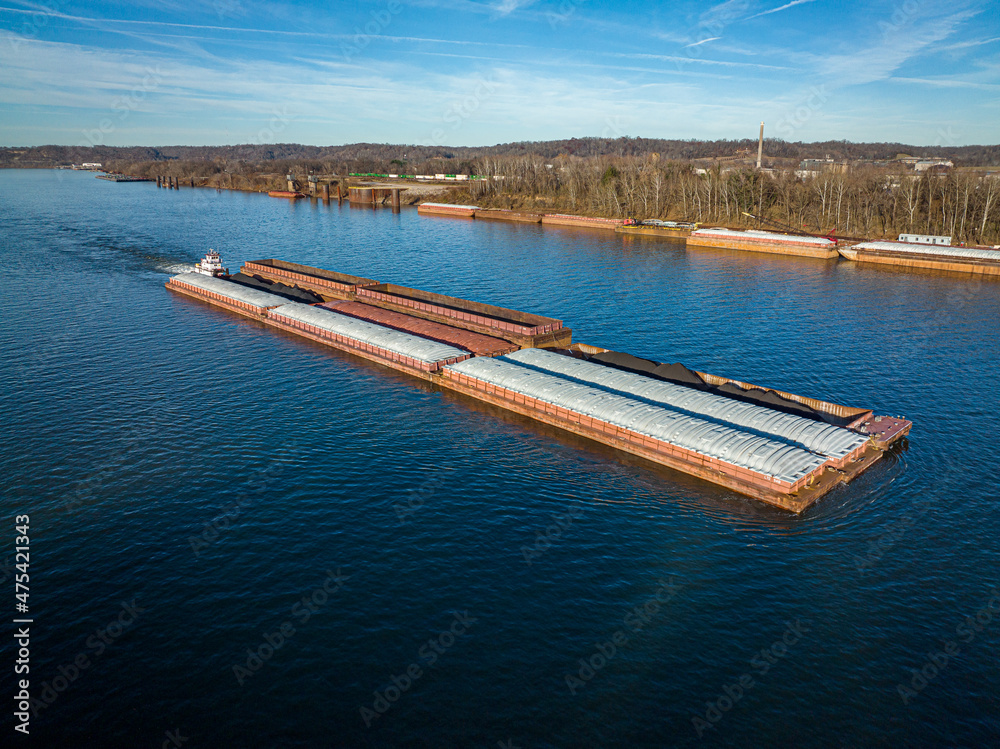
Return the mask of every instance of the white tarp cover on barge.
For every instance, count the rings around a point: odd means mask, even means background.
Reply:
[[[315,307],[299,303],[287,303],[270,312],[269,316],[281,316],[294,320],[404,356],[427,363],[435,363],[469,356],[469,352],[442,343],[344,315],[328,309]]]
[[[827,457],[842,459],[866,443],[866,437],[836,426],[710,393],[539,349],[526,349],[509,354],[504,358],[554,374],[567,376],[593,386],[706,418],[737,428],[743,428],[799,446]]]
[[[287,299],[282,297],[243,286],[223,279],[192,272],[188,272],[173,276],[170,280],[186,284],[207,291],[260,308],[274,307],[287,304]]]
[[[700,236],[730,239],[738,239],[789,243],[810,244],[821,246],[835,247],[835,243],[828,239],[819,237],[791,235],[755,230],[740,231],[723,228],[707,228],[694,230],[690,236]]]
[[[449,365],[444,368],[614,425],[710,457],[790,483],[798,481],[826,463],[824,458],[794,445],[713,422],[661,406],[647,403],[523,366],[505,357],[495,358],[475,358]]]
[[[985,249],[909,243],[874,241],[861,243],[851,246],[848,250],[871,250],[881,252],[911,253],[931,256],[950,257],[996,261],[1000,261],[1000,251]]]

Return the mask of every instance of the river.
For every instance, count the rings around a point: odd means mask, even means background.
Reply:
[[[433,217],[203,189],[160,190],[152,183],[114,184],[85,172],[0,170],[0,350],[5,582],[12,591],[16,515],[30,515],[31,737],[37,747],[343,747],[984,746],[999,741],[1000,521],[997,510],[1000,282],[825,261],[708,250],[603,232]],[[212,246],[233,271],[245,260],[275,257],[563,319],[577,340],[914,421],[909,441],[872,469],[798,517],[169,292],[165,280],[197,261]],[[12,649],[4,646],[3,695],[15,694]]]

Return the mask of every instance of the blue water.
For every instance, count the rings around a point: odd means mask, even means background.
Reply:
[[[87,173],[0,170],[0,402],[4,416],[0,459],[5,527],[0,557],[13,564],[15,514],[30,514],[32,745],[78,747],[351,747],[984,746],[1000,742],[1000,599],[990,600],[1000,581],[997,464],[1000,282],[709,250],[595,232],[425,217],[224,192],[106,183]],[[797,517],[166,291],[165,279],[197,260],[211,246],[233,270],[245,260],[276,257],[557,317],[582,341],[913,420],[910,441],[857,480]],[[7,637],[1,674],[10,733],[15,653]],[[2,572],[11,595],[14,569]]]

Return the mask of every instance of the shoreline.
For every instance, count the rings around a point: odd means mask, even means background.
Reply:
[[[936,257],[923,257],[918,260],[906,259],[908,245],[894,237],[838,237],[830,233],[826,248],[807,247],[806,243],[821,239],[821,234],[800,235],[765,231],[761,238],[747,235],[763,231],[741,223],[731,226],[709,228],[709,222],[662,221],[660,225],[644,225],[636,220],[550,211],[495,207],[496,202],[511,204],[513,200],[487,200],[483,207],[459,201],[471,198],[468,183],[444,182],[415,182],[403,179],[390,179],[373,182],[355,177],[330,176],[310,178],[306,192],[285,190],[291,185],[286,179],[273,177],[265,184],[221,185],[222,179],[187,177],[150,177],[101,171],[96,178],[119,182],[156,181],[159,188],[178,189],[182,186],[267,194],[272,197],[307,198],[329,202],[334,199],[329,185],[337,184],[337,201],[377,208],[380,202],[351,200],[352,196],[367,192],[374,194],[380,187],[385,192],[396,190],[400,192],[398,206],[416,207],[421,216],[461,218],[604,230],[635,237],[669,242],[706,250],[725,250],[763,254],[810,257],[819,260],[844,260],[866,265],[894,266],[901,269],[985,277],[1000,277],[993,263],[951,257],[955,250],[969,249],[965,244],[942,246]],[[894,251],[878,253],[853,252],[854,245],[873,242],[898,245]],[[720,229],[733,233],[742,233],[741,237],[714,239],[696,235]],[[975,249],[990,250],[987,246],[972,245]]]

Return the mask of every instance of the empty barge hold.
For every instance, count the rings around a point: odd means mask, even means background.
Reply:
[[[572,331],[564,327],[560,320],[392,284],[379,284],[372,286],[359,287],[356,292],[357,299],[366,303],[391,309],[449,325],[457,325],[466,329],[502,338],[522,346],[532,347],[545,346],[566,346],[570,344]]]
[[[358,287],[376,285],[378,281],[275,259],[263,259],[245,262],[241,272],[247,275],[259,275],[268,279],[285,283],[293,283],[319,294],[324,300],[352,298]]]
[[[892,265],[899,267],[920,268],[981,275],[1000,276],[1000,251],[990,249],[957,247],[898,242],[878,241],[880,242],[866,242],[847,247],[841,248],[840,253],[846,259],[859,262]]]
[[[433,340],[467,350],[477,356],[498,356],[518,350],[518,346],[508,341],[443,324],[359,302],[335,301],[319,305],[339,313]]]
[[[829,239],[820,237],[800,236],[753,230],[740,231],[723,228],[706,228],[693,230],[686,240],[687,246],[718,248],[776,254],[795,255],[827,259],[838,257],[837,243]]]
[[[557,320],[392,285],[355,286],[357,298],[368,292],[382,298],[303,304],[220,278],[187,273],[169,279],[168,288],[461,393],[723,486],[789,511],[800,512],[842,482],[849,481],[878,460],[889,446],[910,432],[909,421],[783,393],[780,405],[742,400],[754,386],[688,370],[680,365],[664,365],[591,346],[569,343],[571,332]],[[507,335],[484,336],[477,328],[514,324],[543,336],[564,335],[558,351],[517,347]],[[780,411],[789,398],[808,408],[797,414]],[[537,342],[522,331],[514,334],[525,338],[529,347]],[[321,279],[331,272],[313,269]],[[836,424],[822,420],[836,415]]]
[[[431,203],[423,203],[418,206],[418,214],[427,215],[434,215],[451,216],[473,218],[478,208],[478,206],[453,204]]]

